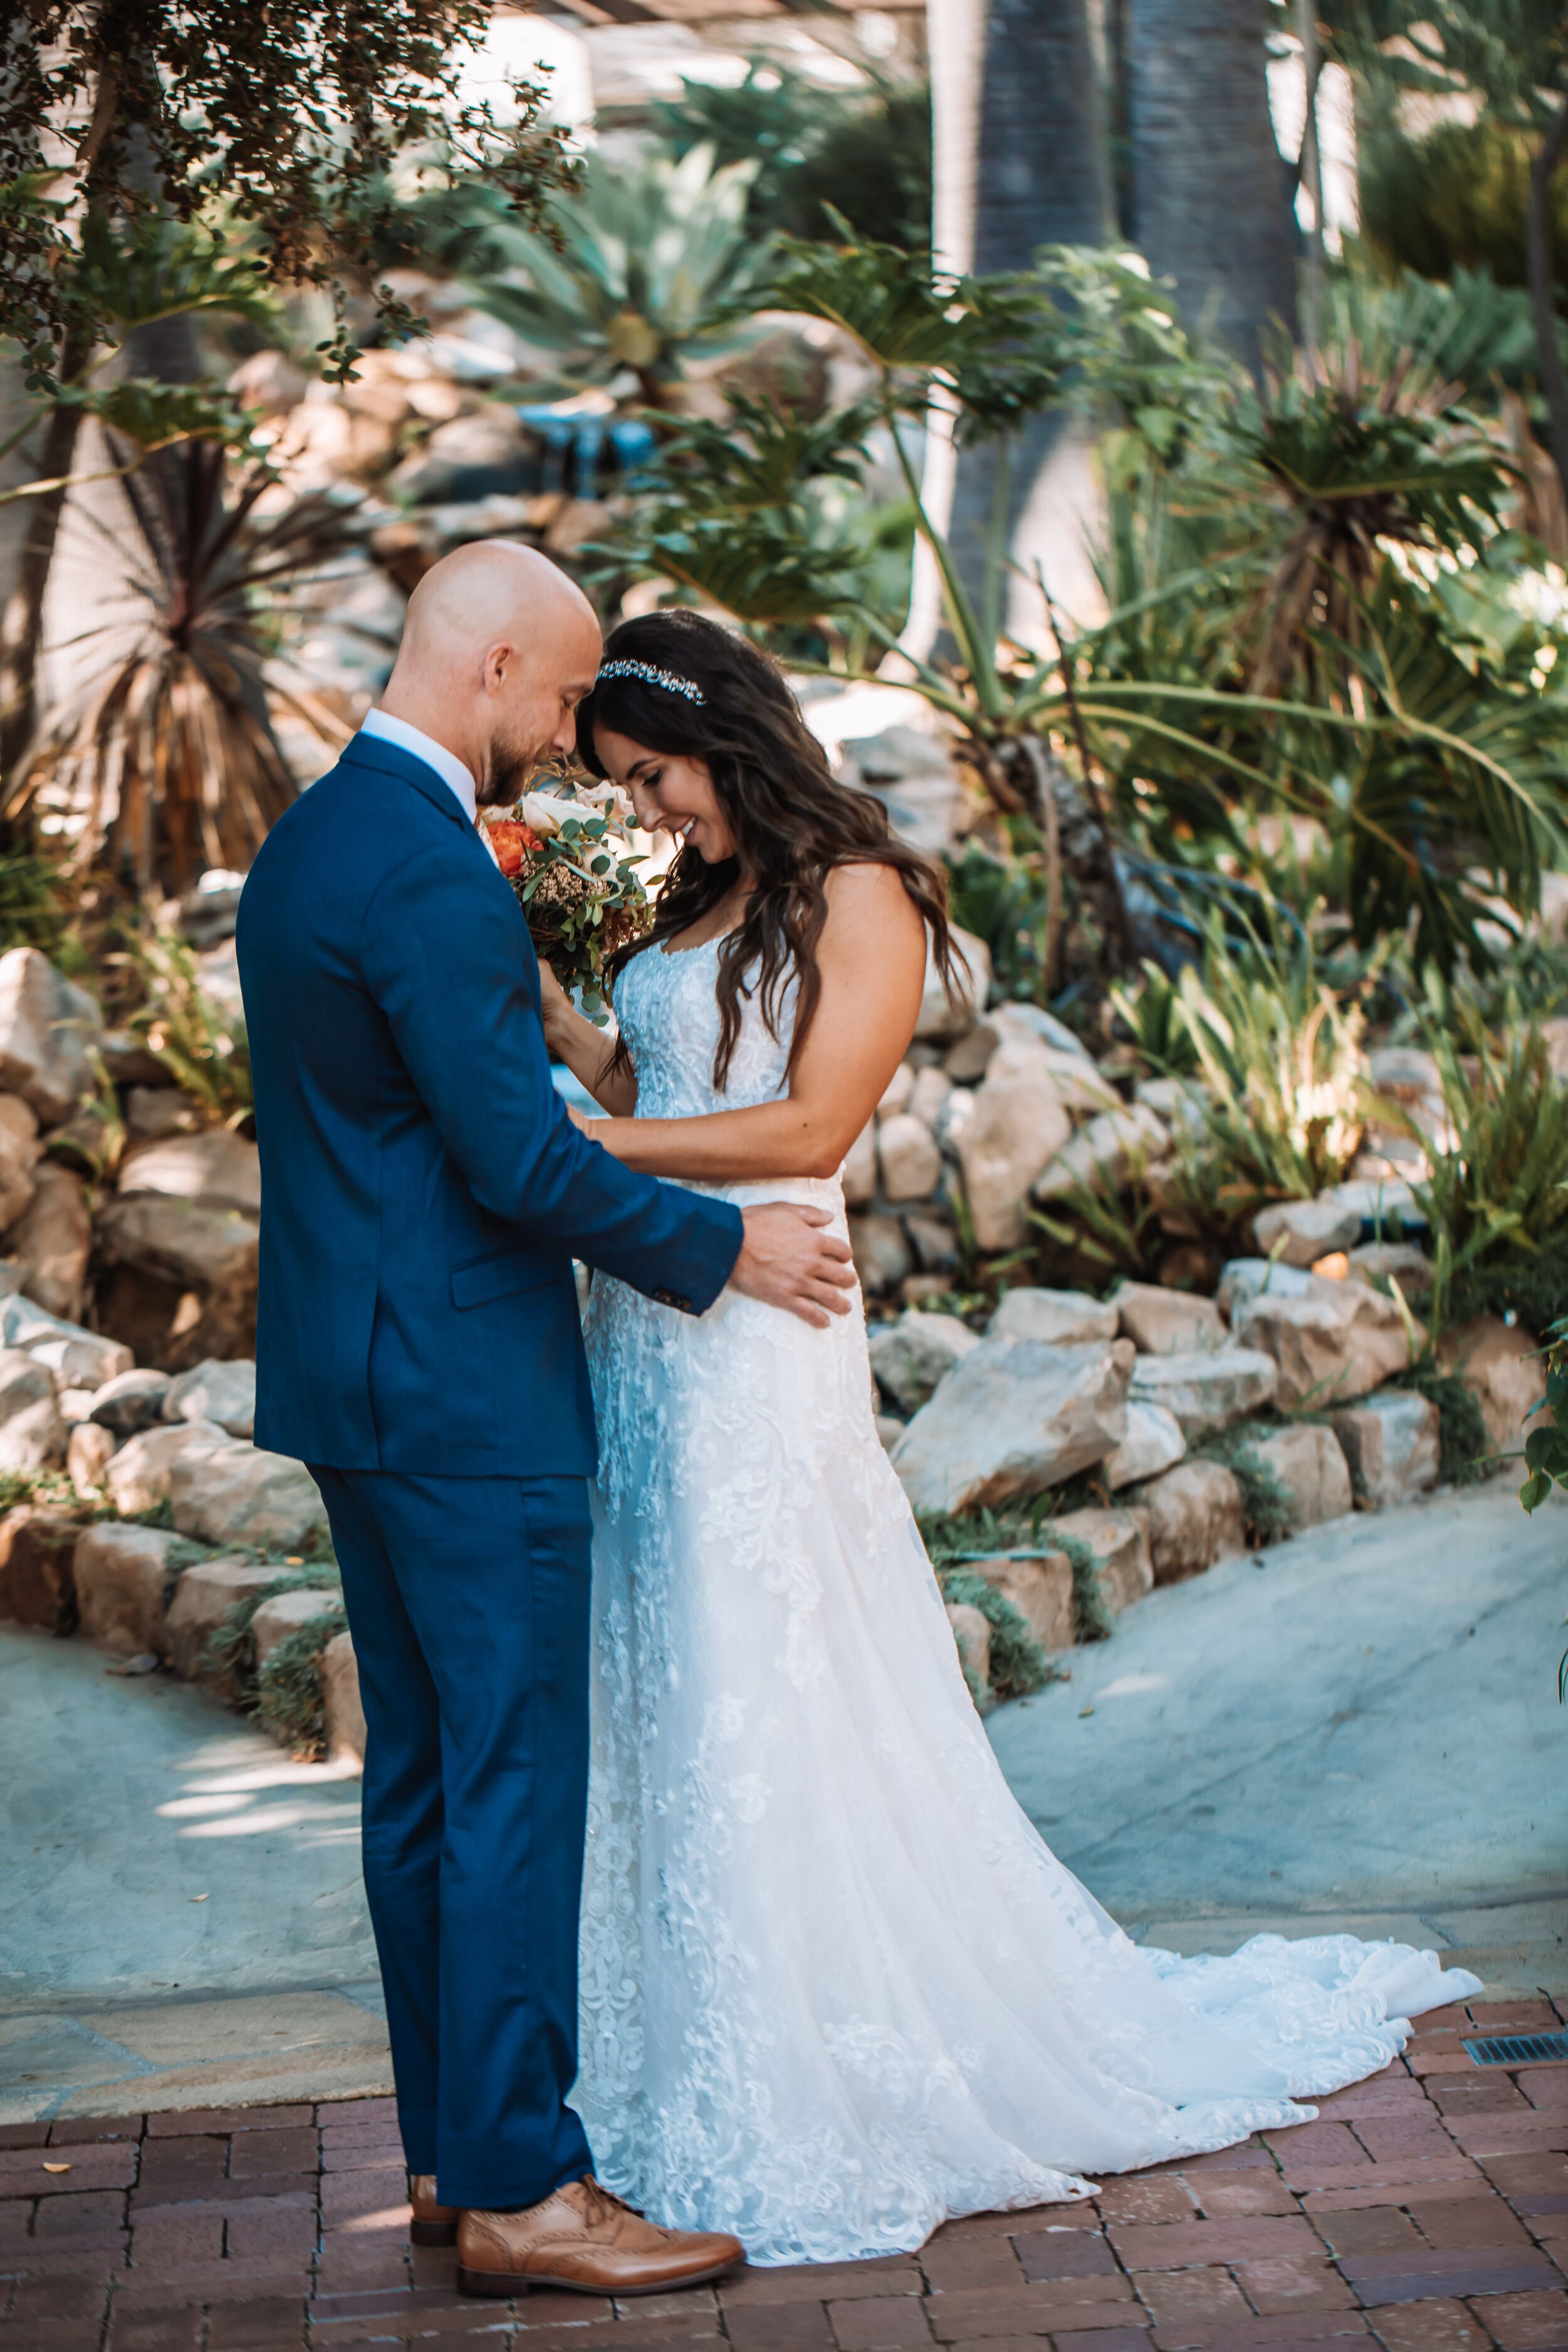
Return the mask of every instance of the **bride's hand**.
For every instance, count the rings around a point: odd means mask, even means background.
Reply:
[[[542,957],[539,961],[542,1022],[547,1036],[563,1022],[570,1019],[574,1010],[571,1000],[548,961]]]

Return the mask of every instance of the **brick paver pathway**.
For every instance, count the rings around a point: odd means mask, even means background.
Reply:
[[[1459,2046],[1466,2032],[1553,2028],[1560,2015],[1541,2002],[1448,2009],[1425,2020],[1405,2059],[1376,2078],[1321,2103],[1321,2120],[1220,2154],[1107,2181],[1093,2204],[973,2218],[942,2228],[919,2255],[850,2265],[751,2272],[721,2288],[621,2304],[544,2292],[512,2306],[458,2298],[452,2255],[409,2249],[400,2149],[389,2099],[86,2120],[0,2130],[0,2352],[352,2352],[477,2333],[502,2352],[625,2352],[724,2344],[750,2352],[1167,2352],[1343,2347],[1343,2352],[1568,2352],[1568,2065],[1480,2071]]]

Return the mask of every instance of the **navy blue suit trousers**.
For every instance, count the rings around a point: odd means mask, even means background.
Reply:
[[[566,2102],[577,2068],[577,1938],[587,1783],[590,1521],[586,1483],[581,1476],[444,1477],[311,1465],[328,1508],[356,1654],[367,1728],[363,1802],[363,1872],[385,1992],[403,2142],[410,2170],[435,2175],[442,2202],[490,2209],[529,2206],[593,2168],[582,2125]]]

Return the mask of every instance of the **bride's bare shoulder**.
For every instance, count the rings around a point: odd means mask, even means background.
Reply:
[[[831,869],[823,881],[827,905],[826,931],[843,933],[869,924],[880,931],[917,938],[923,932],[923,920],[893,867],[881,862],[844,863]]]

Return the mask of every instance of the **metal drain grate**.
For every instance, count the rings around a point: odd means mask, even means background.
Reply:
[[[1462,2045],[1475,2063],[1481,2066],[1506,2066],[1552,2061],[1568,2061],[1568,2031],[1552,2033],[1492,2036],[1466,2040]]]

